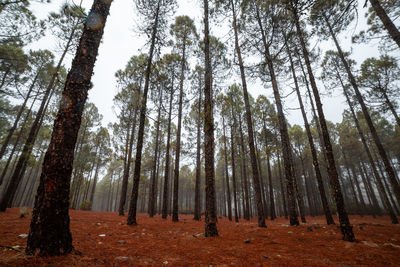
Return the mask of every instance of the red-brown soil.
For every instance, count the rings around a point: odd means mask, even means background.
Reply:
[[[268,229],[258,228],[256,218],[249,222],[242,220],[238,223],[230,222],[224,217],[218,221],[219,238],[207,238],[203,237],[204,221],[199,222],[193,221],[191,215],[180,215],[180,222],[172,223],[170,219],[162,220],[160,216],[150,218],[144,214],[138,214],[138,226],[126,226],[126,218],[109,212],[70,211],[73,245],[82,255],[73,254],[65,256],[42,258],[25,256],[23,252],[27,240],[19,238],[19,234],[28,234],[30,218],[19,218],[19,208],[13,208],[4,213],[0,213],[0,245],[11,246],[21,245],[20,252],[2,247],[0,251],[0,266],[140,266],[144,265],[169,266],[193,265],[198,266],[281,266],[400,266],[400,226],[391,224],[388,217],[379,217],[375,219],[369,216],[351,216],[357,243],[342,242],[340,230],[337,226],[325,226],[323,217],[307,218],[308,223],[295,227],[288,226],[288,222],[281,217],[273,222],[267,221]]]

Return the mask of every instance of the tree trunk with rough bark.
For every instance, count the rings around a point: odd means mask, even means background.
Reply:
[[[286,46],[291,68],[292,74],[299,103],[304,123],[311,152],[312,156],[312,160],[317,181],[319,191],[321,199],[326,220],[328,225],[334,224],[334,221],[330,211],[324,187],[321,173],[319,165],[318,158],[313,138],[304,107],[302,98],[300,92],[297,78],[291,53],[288,45],[286,42]]]
[[[212,81],[212,76],[210,53],[209,24],[209,11],[208,0],[204,0],[204,43],[205,65],[205,78],[204,97],[205,95],[204,104],[204,134],[205,142],[204,140],[205,154],[205,169],[206,191],[206,200],[205,223],[205,236],[208,237],[218,236],[218,232],[216,224],[217,222],[215,193],[215,181],[214,158],[214,121],[213,116]]]
[[[231,156],[232,176],[233,190],[234,202],[235,218],[235,222],[239,222],[239,218],[238,203],[237,197],[236,178],[236,166],[235,162],[234,137],[234,128],[232,124],[230,128],[231,134],[230,138],[231,148]]]
[[[148,92],[150,85],[150,79],[151,73],[152,63],[155,47],[156,40],[156,36],[158,29],[159,19],[159,15],[161,0],[159,0],[157,6],[154,24],[152,29],[151,42],[145,75],[145,83],[143,91],[143,95],[141,99],[140,110],[138,137],[137,141],[135,161],[132,192],[131,196],[128,216],[127,221],[127,225],[135,225],[137,224],[136,220],[137,206],[140,177],[142,153],[144,138],[144,132],[146,116],[147,108],[147,100]]]
[[[231,222],[232,220],[232,215],[231,198],[230,187],[228,169],[228,162],[227,151],[226,138],[227,140],[226,132],[225,119],[222,115],[223,122],[223,126],[224,144],[224,156],[225,172],[226,184],[227,188],[226,189],[227,195],[228,213],[228,218]]]
[[[272,60],[266,38],[258,8],[257,6],[257,19],[261,32],[262,41],[264,46],[264,58],[266,62],[269,72],[271,80],[275,101],[277,108],[280,135],[281,137],[283,157],[284,159],[284,165],[286,182],[288,199],[288,205],[290,221],[290,225],[299,225],[299,223],[296,208],[296,199],[294,187],[294,179],[295,179],[293,166],[292,163],[292,158],[289,138],[287,126],[280,95],[276,78],[274,66]]]
[[[325,21],[330,33],[333,40],[337,49],[338,54],[347,73],[349,81],[353,88],[357,99],[361,107],[364,117],[366,121],[375,144],[378,150],[378,152],[384,164],[387,173],[395,194],[396,199],[400,204],[400,185],[396,179],[395,172],[393,168],[390,163],[389,159],[385,150],[378,135],[375,127],[373,123],[367,107],[359,90],[358,85],[354,76],[347,61],[346,60],[343,52],[330,23],[329,22],[326,16],[324,16]]]
[[[399,47],[400,49],[400,33],[396,26],[395,25],[389,17],[386,12],[381,5],[379,0],[369,0],[376,14],[381,20],[385,28],[388,32],[391,37],[396,43]]]
[[[198,116],[197,121],[197,126],[196,157],[196,170],[195,191],[195,201],[194,220],[200,220],[201,218],[201,190],[200,192],[201,185],[201,181],[200,183],[201,177],[201,143],[200,145],[201,139],[201,115],[202,93],[202,85],[200,77],[199,79],[199,94],[197,116]]]
[[[343,240],[353,242],[356,240],[346,211],[340,184],[332,147],[324,113],[322,108],[322,104],[312,69],[307,48],[304,39],[302,30],[300,25],[299,16],[295,7],[294,6],[291,10],[296,28],[298,38],[299,38],[301,47],[308,72],[313,93],[317,108],[324,144],[327,160],[327,169],[330,180],[330,184],[332,189],[339,217],[341,231],[343,236]]]
[[[100,0],[95,0],[87,19],[71,69],[68,74],[59,111],[55,121],[50,144],[45,156],[30,227],[26,250],[26,254],[33,255],[38,248],[40,256],[53,256],[70,253],[73,249],[72,238],[69,225],[70,221],[68,213],[70,182],[73,160],[73,155],[84,106],[91,83],[91,78],[100,43],[109,11],[111,2],[107,2]],[[100,21],[102,24],[95,23]]]
[[[162,209],[162,219],[166,219],[168,215],[169,199],[169,188],[170,166],[170,150],[171,128],[172,107],[173,99],[173,93],[174,95],[173,86],[173,81],[172,83],[169,105],[168,121],[167,134],[167,139],[166,152],[165,159],[164,180],[163,198]],[[174,74],[171,76],[174,77]]]
[[[161,117],[162,97],[163,93],[162,95],[163,90],[161,89],[160,88],[159,93],[160,95],[157,119],[156,123],[157,123],[156,129],[155,144],[154,158],[153,165],[153,169],[151,181],[151,187],[150,191],[148,209],[150,218],[151,217],[153,217],[155,213],[156,198],[158,197],[156,196],[157,190],[157,176],[158,178],[157,164],[159,156],[158,155],[159,146],[160,124]]]
[[[248,136],[248,140],[250,152],[250,157],[252,169],[254,190],[255,190],[256,204],[257,208],[258,224],[259,227],[266,227],[263,208],[262,198],[260,184],[260,177],[257,164],[257,160],[255,148],[254,144],[253,127],[251,110],[250,106],[244,67],[239,41],[239,38],[237,28],[236,15],[235,10],[235,6],[232,0],[231,0],[231,4],[233,20],[232,26],[234,31],[235,39],[235,48],[238,59],[241,77],[243,93],[245,108],[245,113],[247,125]]]

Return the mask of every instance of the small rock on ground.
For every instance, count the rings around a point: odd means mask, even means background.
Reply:
[[[367,246],[375,248],[379,247],[380,246],[375,243],[371,241],[362,241],[363,244]]]
[[[123,256],[119,256],[114,259],[119,260],[129,260],[130,258],[131,257]]]

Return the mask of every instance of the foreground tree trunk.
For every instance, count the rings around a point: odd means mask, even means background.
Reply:
[[[356,240],[346,211],[342,193],[341,190],[338,173],[336,169],[335,161],[333,151],[325,118],[319,93],[311,66],[309,55],[304,39],[302,30],[300,24],[298,10],[293,6],[291,10],[293,17],[301,47],[308,72],[312,89],[316,103],[324,144],[324,146],[327,158],[327,170],[330,178],[330,182],[333,192],[339,217],[341,231],[343,236],[343,240],[353,242]]]
[[[87,19],[71,69],[67,77],[60,108],[55,121],[51,141],[45,157],[34,207],[26,249],[26,254],[33,255],[38,248],[40,256],[52,256],[70,253],[73,249],[68,210],[69,206],[69,196],[74,150],[79,129],[84,105],[86,101],[94,66],[107,17],[110,9],[111,1],[95,0]]]
[[[214,155],[214,129],[213,112],[212,85],[210,51],[209,26],[209,13],[208,0],[204,0],[204,42],[205,66],[204,109],[204,131],[205,139],[204,143],[205,151],[205,169],[206,191],[206,200],[205,223],[205,236],[208,237],[218,236],[218,232],[216,224],[217,222],[216,208],[215,187]]]

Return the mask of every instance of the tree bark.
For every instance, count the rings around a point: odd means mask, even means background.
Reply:
[[[139,185],[140,179],[141,164],[144,134],[145,123],[147,108],[147,97],[150,84],[150,78],[152,65],[152,61],[154,53],[156,39],[156,35],[158,30],[159,19],[159,15],[161,0],[159,0],[157,6],[154,23],[152,31],[151,42],[147,64],[145,76],[145,82],[142,99],[141,97],[139,126],[137,143],[136,150],[135,163],[133,179],[133,184],[128,216],[127,225],[137,225],[136,218],[137,206]]]
[[[130,167],[132,159],[132,154],[134,137],[136,125],[136,119],[138,107],[135,111],[134,119],[132,122],[131,128],[128,127],[127,132],[127,136],[125,154],[125,161],[123,175],[122,179],[121,192],[118,211],[119,212],[119,216],[124,216],[125,205],[127,197],[127,191],[130,169]],[[130,129],[130,134],[129,132]]]
[[[20,118],[26,106],[27,102],[34,87],[41,71],[42,66],[40,66],[30,86],[26,96],[23,103],[18,112],[13,125],[9,130],[7,135],[1,147],[0,152],[0,160],[1,160],[4,154],[13,134],[18,124]]]
[[[291,67],[292,74],[299,103],[304,123],[311,152],[312,156],[312,160],[317,181],[318,187],[323,208],[325,215],[326,220],[328,225],[335,224],[331,214],[326,196],[325,189],[324,189],[322,177],[319,165],[318,158],[314,142],[303,103],[298,84],[298,82],[294,67],[292,56],[287,43],[286,44],[287,51]]]
[[[178,115],[178,123],[176,141],[176,152],[174,172],[174,181],[173,204],[173,208],[172,221],[176,222],[179,221],[178,215],[178,211],[179,205],[178,206],[179,184],[180,161],[181,139],[182,118],[183,98],[183,85],[185,77],[184,74],[185,69],[186,53],[186,39],[184,39],[183,42],[184,43],[182,51],[181,71],[179,88],[180,88],[179,92]]]
[[[308,72],[310,80],[311,85],[316,103],[323,138],[324,142],[324,146],[327,158],[327,170],[330,178],[330,182],[333,192],[339,217],[341,231],[343,236],[343,240],[353,242],[355,241],[355,237],[346,211],[342,193],[339,181],[339,177],[337,172],[336,167],[333,151],[326,122],[324,113],[322,108],[322,104],[319,93],[311,66],[309,55],[303,36],[303,33],[301,27],[297,11],[294,6],[291,11],[293,15],[298,37],[300,41],[301,47]]]
[[[200,189],[201,185],[200,181],[201,177],[201,154],[200,156],[201,150],[201,143],[200,145],[201,139],[201,113],[202,91],[202,87],[200,75],[199,76],[199,94],[197,116],[198,116],[197,121],[197,126],[196,157],[196,170],[195,191],[195,201],[194,220],[198,220],[198,222],[201,218],[201,193]]]
[[[282,149],[284,161],[286,182],[288,198],[288,204],[290,221],[290,225],[299,225],[298,216],[297,216],[295,195],[294,186],[294,179],[295,179],[293,166],[292,163],[292,158],[289,138],[287,126],[280,95],[276,78],[274,66],[272,60],[264,31],[262,24],[260,14],[257,6],[257,18],[258,22],[261,32],[262,41],[264,46],[264,58],[267,64],[270,76],[274,94],[275,101],[277,108],[279,125],[279,129],[281,138],[282,145]]]
[[[70,253],[73,249],[72,238],[69,225],[70,221],[68,213],[69,201],[70,178],[72,170],[73,154],[79,129],[84,106],[91,83],[91,78],[100,43],[109,11],[111,2],[95,0],[87,19],[71,69],[67,77],[60,108],[55,122],[50,144],[44,160],[40,182],[35,202],[26,249],[26,254],[31,255],[39,248],[39,256],[52,256]],[[101,25],[92,25],[97,21],[101,21]]]
[[[345,58],[344,54],[339,44],[331,25],[328,20],[326,16],[324,16],[325,21],[336,46],[339,56],[346,71],[350,82],[355,92],[357,100],[361,106],[362,111],[377,149],[380,156],[384,164],[387,173],[395,194],[396,199],[400,204],[400,185],[396,179],[395,172],[393,168],[390,163],[389,159],[385,150],[376,131],[376,129],[373,123],[367,107],[359,90],[358,85],[354,76],[353,75],[349,65]],[[373,0],[370,1],[373,2]]]
[[[247,84],[245,74],[244,65],[241,53],[238,34],[237,27],[236,17],[235,6],[232,0],[230,0],[231,4],[233,21],[232,27],[233,27],[235,38],[235,48],[238,59],[240,72],[241,76],[242,85],[245,107],[245,111],[247,125],[248,135],[248,140],[250,152],[250,157],[252,169],[253,179],[253,183],[255,191],[256,203],[257,208],[258,224],[259,227],[266,227],[263,208],[261,191],[260,184],[260,177],[257,164],[257,160],[254,143],[253,128],[252,117],[247,88]]]
[[[154,158],[153,167],[152,180],[149,201],[149,213],[150,217],[153,217],[155,213],[155,207],[157,188],[157,181],[156,177],[158,177],[156,169],[157,169],[158,155],[159,145],[160,123],[161,117],[162,95],[162,89],[160,89],[159,92],[160,96],[159,103],[157,119],[156,133],[155,140],[155,145]]]
[[[380,0],[369,0],[376,14],[381,20],[384,26],[393,40],[394,40],[399,47],[400,49],[400,33],[399,31],[387,14],[381,5],[379,1]]]
[[[230,187],[228,170],[227,148],[226,141],[227,137],[226,136],[226,132],[225,120],[224,116],[222,116],[223,124],[224,146],[224,156],[225,172],[226,184],[227,188],[226,189],[227,195],[228,213],[228,218],[231,222],[232,220],[232,215],[231,198]]]
[[[209,24],[209,13],[208,0],[204,0],[204,43],[205,65],[205,78],[204,97],[205,95],[204,104],[204,135],[205,140],[204,144],[205,148],[205,169],[206,191],[206,200],[205,223],[205,236],[208,237],[218,236],[218,232],[216,224],[217,222],[216,208],[215,189],[214,153],[214,130],[213,107],[212,82],[212,76],[210,53]]]
[[[235,159],[234,140],[234,128],[232,124],[230,128],[231,132],[231,137],[230,135],[231,142],[230,140],[231,146],[231,156],[232,176],[233,190],[234,202],[235,218],[235,222],[239,222],[238,202],[237,197],[236,178],[236,172]]]
[[[167,137],[166,154],[165,158],[164,189],[163,194],[162,215],[162,219],[166,219],[168,215],[169,191],[169,186],[170,164],[170,149],[171,127],[172,106],[174,90],[173,89],[173,81],[172,84],[170,97],[169,108],[168,118]],[[172,77],[174,77],[174,73],[173,72]]]

